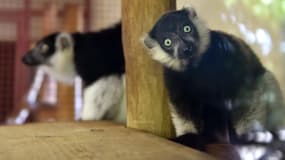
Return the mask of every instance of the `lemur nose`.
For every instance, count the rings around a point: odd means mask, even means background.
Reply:
[[[39,61],[35,59],[32,55],[28,54],[24,55],[22,58],[22,62],[27,65],[34,66],[38,65],[41,63]]]
[[[192,52],[192,48],[187,48],[183,50],[179,53],[181,54],[178,54],[179,57],[177,58],[183,59],[191,57],[191,56],[193,53]]]
[[[26,55],[22,57],[22,62],[26,64],[31,64],[32,63],[32,59],[31,56],[27,55]]]
[[[184,53],[187,57],[187,55],[191,55],[192,51],[191,53],[191,50],[187,49],[188,50],[184,50]]]
[[[189,56],[192,55],[193,48],[191,47],[193,46],[190,46],[185,49],[184,48],[184,52],[183,50],[185,56]]]

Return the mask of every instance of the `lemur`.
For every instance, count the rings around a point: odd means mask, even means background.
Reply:
[[[156,61],[163,65],[164,75],[164,79],[169,96],[171,113],[177,136],[177,142],[191,146],[195,138],[191,140],[187,139],[187,135],[193,133],[198,137],[204,141],[198,148],[204,150],[205,144],[214,143],[230,143],[240,136],[249,133],[267,130],[272,132],[276,132],[285,127],[285,108],[281,91],[277,81],[271,72],[264,67],[252,49],[241,39],[233,35],[220,31],[210,30],[198,16],[193,8],[184,8],[180,10],[167,12],[159,18],[155,24],[148,33],[143,38],[143,43],[147,49],[150,56]]]
[[[44,70],[53,77],[62,82],[67,83],[72,83],[76,76],[81,77],[85,85],[83,101],[83,109],[81,117],[82,120],[95,120],[108,119],[123,122],[125,121],[125,108],[123,100],[124,88],[124,75],[125,71],[124,60],[121,36],[121,25],[120,23],[108,28],[107,28],[97,32],[77,33],[56,32],[45,37],[38,41],[34,47],[23,56],[22,62],[29,66],[38,66]]]

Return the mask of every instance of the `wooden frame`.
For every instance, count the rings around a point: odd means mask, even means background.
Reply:
[[[138,0],[122,0],[122,12],[123,34],[123,38],[126,66],[126,74],[127,110],[127,127],[141,129],[165,137],[170,137],[174,135],[172,124],[169,112],[167,96],[166,90],[163,83],[162,70],[158,64],[151,60],[139,40],[144,32],[148,32],[159,16],[166,11],[175,9],[176,4],[176,0],[161,0],[157,1],[151,0],[146,0],[142,1]]]

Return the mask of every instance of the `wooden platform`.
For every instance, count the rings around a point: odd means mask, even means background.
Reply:
[[[3,160],[209,160],[214,159],[207,155],[191,149],[171,142],[162,138],[149,134],[126,128],[122,126],[106,122],[87,122],[83,123],[56,123],[32,124],[21,126],[6,126],[0,127],[0,159]]]

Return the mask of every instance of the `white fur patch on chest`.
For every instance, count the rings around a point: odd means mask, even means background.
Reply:
[[[44,65],[40,66],[45,72],[53,77],[57,80],[62,82],[72,84],[77,74],[75,69],[74,58],[74,54],[72,49],[71,48],[69,49],[65,49],[65,50],[61,52],[61,51],[56,52],[50,59],[49,61],[49,65]]]
[[[172,117],[172,121],[174,125],[176,133],[176,136],[180,136],[185,134],[188,133],[197,133],[197,129],[195,127],[193,122],[185,119],[180,116],[176,110],[176,108],[174,104],[170,102],[169,104],[171,116]]]
[[[113,75],[108,75],[110,76],[103,77],[96,81],[94,83],[84,90],[84,99],[83,103],[84,103],[82,112],[81,117],[82,120],[112,120],[123,123],[125,121],[126,115],[124,99],[123,94],[124,96],[124,78],[123,76]]]

